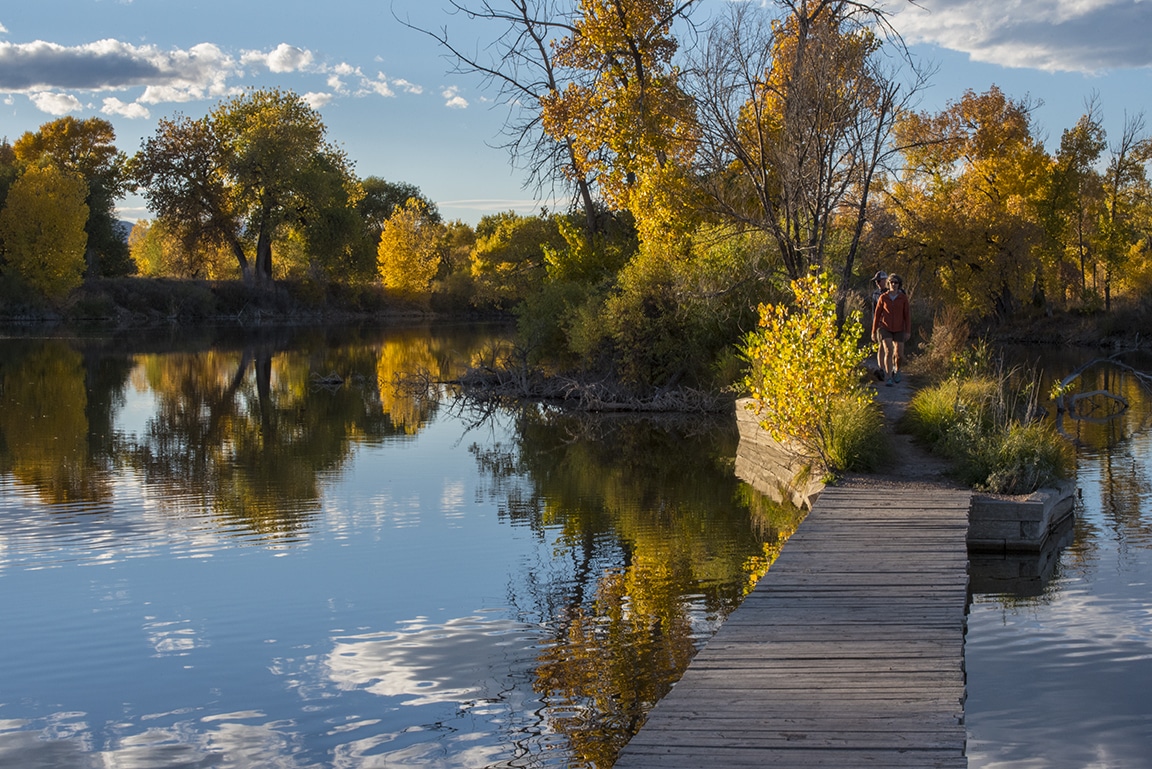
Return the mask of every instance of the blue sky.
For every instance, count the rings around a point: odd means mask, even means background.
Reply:
[[[305,95],[322,114],[331,139],[347,151],[360,175],[413,183],[438,204],[444,217],[475,223],[482,214],[513,209],[530,214],[541,206],[498,144],[505,114],[477,78],[450,74],[451,64],[433,40],[398,23],[396,15],[429,30],[448,26],[452,39],[466,49],[478,49],[494,32],[448,14],[444,0],[62,0],[6,0],[0,4],[0,135],[12,139],[60,116],[105,117],[116,127],[118,147],[131,155],[154,130],[156,119],[178,113],[202,117],[222,98],[248,86],[278,86]],[[1010,96],[1044,102],[1033,114],[1051,144],[1082,114],[1085,98],[1097,91],[1110,135],[1117,139],[1126,115],[1141,113],[1152,104],[1152,0],[918,0],[916,7],[897,0],[882,0],[914,53],[939,68],[920,106],[937,110],[970,88],[979,92],[996,83]],[[130,219],[149,216],[138,197],[123,202],[122,215]],[[732,0],[704,0],[701,19]]]

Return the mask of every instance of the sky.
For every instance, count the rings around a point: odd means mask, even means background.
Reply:
[[[443,218],[475,224],[483,215],[510,210],[525,214],[564,206],[523,187],[525,176],[514,168],[501,144],[507,110],[478,76],[453,74],[453,63],[434,39],[401,23],[435,31],[446,29],[453,43],[478,54],[500,30],[450,14],[445,0],[0,0],[0,136],[11,141],[60,116],[101,117],[114,124],[117,147],[132,155],[155,130],[157,119],[183,114],[197,119],[246,87],[277,87],[299,93],[322,114],[330,140],[346,151],[358,174],[413,184],[438,205]],[[1125,120],[1152,107],[1152,0],[915,0],[880,0],[915,57],[936,69],[919,107],[935,112],[970,89],[980,93],[997,84],[1009,97],[1035,102],[1034,121],[1051,148],[1084,111],[1085,99],[1097,93],[1110,139],[1118,139]],[[123,219],[150,218],[139,196],[128,196],[119,208]],[[720,12],[726,3],[758,0],[702,0],[697,19]]]

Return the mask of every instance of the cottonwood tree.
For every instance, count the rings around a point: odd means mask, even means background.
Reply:
[[[693,189],[690,176],[697,131],[694,104],[680,85],[680,72],[673,60],[680,46],[672,31],[676,22],[688,22],[691,10],[699,0],[580,0],[570,33],[556,43],[555,63],[577,74],[562,91],[550,92],[542,103],[544,129],[554,138],[570,143],[576,174],[594,180],[610,208],[631,211],[642,241],[652,242],[685,233],[694,221],[695,207],[688,204]]]
[[[242,239],[243,223],[233,200],[233,191],[225,169],[225,150],[211,120],[207,117],[196,119],[178,115],[170,119],[160,119],[155,134],[144,142],[141,150],[131,161],[132,173],[151,209],[158,213],[158,223],[182,241],[185,251],[193,252],[198,248],[225,247],[230,251],[245,279],[252,280],[251,267]]]
[[[246,281],[269,285],[273,279],[273,242],[291,230],[302,230],[318,219],[327,208],[354,205],[361,195],[345,152],[327,142],[321,116],[295,93],[274,89],[251,91],[220,104],[211,114],[197,121],[184,118],[161,122],[155,136],[148,140],[134,161],[135,178],[158,216],[193,240],[204,239],[229,245]]]
[[[65,171],[79,175],[87,185],[86,202],[89,215],[84,227],[88,235],[86,255],[87,269],[90,274],[111,276],[131,274],[134,270],[114,205],[128,191],[127,156],[115,147],[115,132],[111,123],[101,118],[78,119],[68,116],[43,125],[35,132],[26,132],[12,146],[16,158],[24,166],[51,164]]]
[[[1106,311],[1111,309],[1113,279],[1123,270],[1133,251],[1147,250],[1147,236],[1150,228],[1149,209],[1152,204],[1152,185],[1149,181],[1147,167],[1152,160],[1152,138],[1146,135],[1143,113],[1126,118],[1121,137],[1111,148],[1111,156],[1104,178],[1104,212],[1101,223],[1102,241],[1104,303]]]
[[[494,89],[496,102],[509,109],[503,131],[506,149],[515,165],[528,173],[526,185],[553,198],[558,188],[569,191],[584,214],[587,233],[598,231],[600,209],[594,182],[578,162],[574,137],[546,131],[541,105],[562,93],[572,81],[573,73],[556,62],[556,41],[574,32],[571,0],[483,0],[474,4],[451,0],[450,6],[468,21],[494,25],[500,30],[482,51],[470,53],[451,39],[446,28],[434,32],[413,27],[435,39],[455,59],[455,73],[480,75],[485,86]]]
[[[8,269],[15,271],[33,288],[53,300],[59,301],[82,283],[85,269],[85,254],[88,237],[84,227],[89,219],[89,210],[85,201],[88,196],[88,186],[80,174],[52,165],[29,167],[11,186],[0,214],[0,236]]]
[[[1073,127],[1064,131],[1053,164],[1051,185],[1043,211],[1043,221],[1047,240],[1046,247],[1050,276],[1060,285],[1073,285],[1072,275],[1065,276],[1065,266],[1070,259],[1075,277],[1075,285],[1083,296],[1087,289],[1087,267],[1095,262],[1099,241],[1099,229],[1104,203],[1103,177],[1097,168],[1107,145],[1097,100],[1093,98],[1087,103],[1085,112]]]
[[[777,0],[773,5],[780,16],[747,3],[733,3],[709,30],[695,65],[692,90],[698,97],[703,138],[700,155],[701,174],[717,213],[740,227],[770,233],[779,251],[783,270],[793,281],[808,273],[809,268],[839,269],[841,287],[849,285],[855,258],[866,226],[875,177],[895,151],[890,142],[896,118],[923,86],[928,74],[908,60],[906,82],[899,81],[884,56],[885,32],[890,32],[882,10],[867,3]],[[829,264],[833,245],[839,264]]]
[[[969,91],[938,114],[914,113],[902,119],[897,129],[908,166],[891,190],[904,251],[922,278],[936,283],[944,294],[968,311],[1008,315],[1043,282],[1043,265],[1037,253],[1042,234],[1039,209],[1051,176],[1051,160],[1033,131],[1030,102],[1011,99],[995,86],[982,94]]]
[[[549,249],[554,253],[563,249],[565,244],[556,218],[544,215],[524,217],[511,212],[482,217],[476,228],[476,242],[472,250],[470,267],[478,300],[507,307],[519,302],[539,287],[546,277],[546,253]]]
[[[413,198],[408,201],[389,218],[385,224],[378,247],[378,269],[384,286],[404,296],[417,297],[427,295],[440,267],[440,253],[438,240],[443,227],[431,218],[428,211],[421,201]]]

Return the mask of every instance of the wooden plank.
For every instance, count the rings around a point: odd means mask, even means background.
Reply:
[[[966,540],[969,492],[932,486],[910,485],[898,487],[827,487],[765,576],[698,655],[672,691],[651,711],[647,722],[616,759],[617,769],[700,767],[914,767],[965,768],[963,644],[968,588]]]

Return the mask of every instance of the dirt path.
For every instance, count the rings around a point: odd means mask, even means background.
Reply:
[[[883,411],[893,450],[893,461],[886,471],[870,474],[852,474],[844,476],[837,485],[865,485],[911,483],[930,483],[949,488],[962,488],[962,485],[946,476],[948,465],[946,461],[932,455],[925,449],[917,445],[909,435],[898,431],[897,426],[899,420],[907,409],[916,384],[914,378],[905,375],[900,383],[889,386],[873,380],[873,385],[877,392],[877,399]]]

